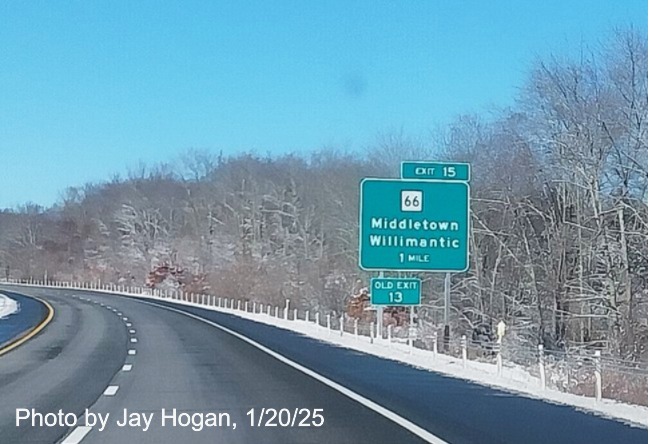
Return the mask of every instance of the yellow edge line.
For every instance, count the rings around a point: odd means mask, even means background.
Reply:
[[[48,314],[45,319],[44,319],[32,329],[25,334],[19,337],[15,340],[4,347],[0,349],[0,356],[16,348],[36,335],[48,325],[54,316],[54,310],[52,306],[47,302],[37,297],[29,296],[45,305],[48,310]]]

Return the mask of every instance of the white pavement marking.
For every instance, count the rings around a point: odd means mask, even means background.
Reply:
[[[129,332],[131,334],[135,334],[136,332],[136,330],[134,329],[130,329]]]
[[[86,426],[79,426],[74,429],[72,433],[69,434],[61,444],[78,444],[92,429],[92,427]]]
[[[146,301],[139,300],[138,302],[154,306],[178,313],[200,321],[219,329],[236,337],[246,342],[287,365],[296,369],[337,391],[390,420],[414,434],[433,444],[448,444],[447,442],[429,432],[394,412],[355,392],[345,387],[310,369],[303,366],[251,339],[226,327],[196,315],[170,307]]]
[[[131,327],[132,325],[132,324],[127,322],[126,325],[127,327]]]
[[[119,386],[112,385],[114,386],[108,386],[104,392],[104,396],[114,396],[117,392],[119,390]]]
[[[126,364],[122,366],[122,371],[127,372],[131,371],[133,366],[132,364]]]
[[[131,338],[130,341],[132,343],[136,343],[138,342],[137,338]]]
[[[134,355],[136,354],[136,350],[134,349],[130,349],[129,351],[128,349],[128,354],[130,355]]]
[[[126,317],[121,318],[125,321],[128,321],[128,318]]]

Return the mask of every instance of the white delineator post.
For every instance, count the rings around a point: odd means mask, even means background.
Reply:
[[[392,346],[392,331],[393,325],[391,324],[390,323],[387,327],[387,337],[388,347],[391,348]]]
[[[317,326],[320,326],[320,313],[318,312],[316,312],[315,317],[315,322]]]
[[[497,373],[500,377],[502,374],[502,360],[501,349],[501,345],[499,342],[497,345],[497,352],[496,361],[497,369]]]
[[[298,310],[296,307],[293,311],[293,319],[294,321],[298,320]]]
[[[355,318],[354,321],[354,334],[355,338],[358,338],[358,318]]]
[[[305,322],[309,322],[310,320],[310,314],[309,310],[306,310],[305,315]]]
[[[275,308],[275,317],[278,318],[279,316],[279,308],[277,305]]]
[[[543,345],[539,343],[538,348],[538,358],[539,364],[540,378],[541,388],[543,389],[547,388],[546,387],[545,367],[544,362]]]
[[[595,353],[595,378],[596,382],[595,391],[595,395],[596,401],[601,401],[602,397],[602,378],[601,357],[601,353],[598,349]]]
[[[370,343],[374,343],[375,325],[374,320],[372,323],[371,321],[370,336]]]
[[[437,331],[434,331],[433,334],[432,351],[432,355],[434,359],[437,357],[438,351],[438,336]]]
[[[466,368],[467,356],[467,340],[466,335],[462,335],[461,338],[461,346],[462,364],[463,368]]]
[[[326,321],[327,325],[328,335],[331,334],[331,316],[332,315],[328,314],[326,316]]]
[[[289,312],[290,299],[286,299],[286,303],[284,311],[284,319],[287,320],[288,320]]]

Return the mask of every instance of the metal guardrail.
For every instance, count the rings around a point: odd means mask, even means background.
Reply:
[[[494,365],[496,376],[501,377],[504,366],[518,366],[524,369],[531,375],[539,379],[540,388],[544,390],[555,390],[592,397],[598,402],[604,398],[647,406],[648,382],[648,368],[646,364],[603,355],[597,350],[590,354],[582,353],[576,354],[544,349],[541,345],[536,348],[522,345],[472,342],[465,336],[452,338],[447,342],[442,342],[442,336],[435,331],[429,335],[418,334],[413,336],[413,331],[406,328],[395,330],[390,324],[379,333],[374,322],[365,322],[338,314],[309,311],[290,307],[288,302],[282,307],[249,300],[240,300],[211,295],[96,282],[66,282],[56,281],[0,279],[0,283],[92,290],[133,294],[185,302],[228,310],[261,314],[282,320],[308,322],[326,329],[328,335],[350,335],[374,344],[381,335],[380,342],[390,347],[394,344],[407,345],[408,349],[427,350],[434,359],[439,355],[459,358],[463,367],[471,360]]]

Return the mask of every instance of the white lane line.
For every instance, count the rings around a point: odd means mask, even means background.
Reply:
[[[129,350],[128,351],[128,355],[134,355],[136,354],[136,350],[135,349],[131,349]]]
[[[82,441],[85,436],[92,430],[92,427],[86,426],[78,426],[69,434],[61,444],[77,444]]]
[[[127,372],[131,371],[133,366],[132,364],[126,364],[122,366],[122,371]]]
[[[127,327],[131,327],[132,325],[132,324],[127,322],[126,325]]]
[[[131,338],[130,341],[132,343],[136,343],[138,342],[137,338]]]
[[[128,321],[128,318],[126,317],[121,318],[124,320],[122,321]]]
[[[129,332],[131,334],[135,334],[136,332],[136,330],[134,329],[130,329]]]
[[[120,312],[116,313],[119,315],[117,316],[122,316],[122,313]]]
[[[116,313],[117,313],[117,310],[116,309],[112,309],[113,312]]]
[[[104,392],[104,396],[114,396],[117,392],[119,390],[119,386],[115,386],[115,385],[113,386],[108,386]]]
[[[436,436],[405,418],[394,412],[326,377],[293,361],[286,357],[243,335],[228,328],[196,315],[181,310],[147,301],[138,300],[138,302],[154,306],[181,314],[200,321],[219,329],[244,341],[291,367],[302,372],[368,408],[383,416],[416,435],[433,444],[448,444],[447,442]]]

